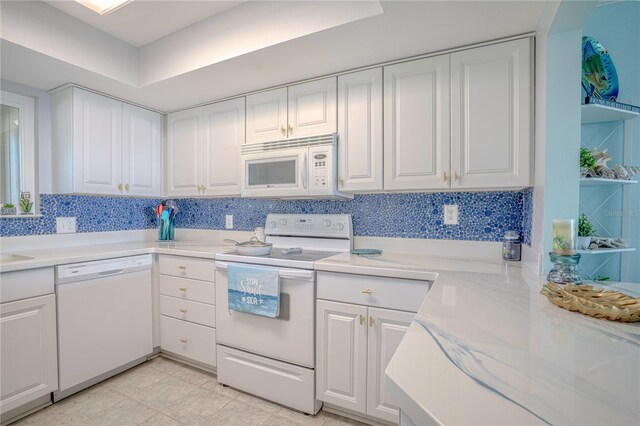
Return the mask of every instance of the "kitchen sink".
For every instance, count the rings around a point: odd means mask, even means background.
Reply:
[[[33,257],[21,255],[13,254],[1,254],[0,257],[0,263],[7,263],[11,262],[29,260],[34,259]]]

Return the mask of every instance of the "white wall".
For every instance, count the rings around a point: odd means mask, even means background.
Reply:
[[[35,138],[36,156],[38,164],[35,165],[36,181],[38,184],[38,193],[51,194],[51,98],[48,92],[19,84],[3,79],[0,82],[1,89],[10,92],[34,98],[35,102]]]
[[[1,17],[2,39],[67,63],[78,66],[98,74],[135,87],[138,87],[138,50],[134,47],[77,19],[43,2],[23,1],[3,1]],[[47,73],[42,68],[40,72]]]

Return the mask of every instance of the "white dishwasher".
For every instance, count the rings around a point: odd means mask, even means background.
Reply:
[[[59,400],[144,361],[153,350],[152,337],[152,280],[151,273],[152,255],[135,256],[59,266],[56,267],[56,289],[58,316],[59,390],[54,393],[54,401]]]

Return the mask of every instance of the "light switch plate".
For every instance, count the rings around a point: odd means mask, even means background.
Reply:
[[[62,234],[63,233],[76,233],[77,229],[76,221],[76,217],[56,217],[56,233]]]
[[[226,229],[233,229],[233,215],[226,215],[225,218],[225,225]]]
[[[458,220],[458,205],[444,205],[444,224],[447,225],[458,225],[459,221]]]

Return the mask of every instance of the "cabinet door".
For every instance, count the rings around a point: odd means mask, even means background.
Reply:
[[[385,370],[416,314],[406,312],[374,308],[368,308],[368,322],[369,326],[368,347],[367,405],[367,414],[395,423],[399,421],[398,408],[391,404],[388,400],[385,389]]]
[[[241,195],[240,174],[240,150],[245,138],[245,98],[240,98],[203,107],[204,166],[203,173],[204,180],[203,184],[205,188],[203,193],[207,195]]]
[[[452,94],[452,143],[452,188],[520,187],[530,185],[531,141],[530,125],[531,119],[531,77],[530,38],[452,53],[451,58]]]
[[[128,104],[123,104],[123,171],[124,193],[132,195],[161,196],[161,165],[162,157],[161,150],[162,146],[161,137],[162,122],[161,114]]]
[[[73,125],[74,192],[83,193],[106,194],[121,194],[119,187],[122,183],[122,102],[78,89],[73,89]]]
[[[364,413],[366,409],[366,376],[367,326],[366,322],[367,308],[362,306],[318,300],[317,304],[316,385],[316,398],[323,401],[345,408]]]
[[[343,191],[374,191],[383,189],[383,163],[382,108],[382,67],[340,76],[338,78],[338,151],[338,176],[339,189]]]
[[[56,329],[55,294],[43,296],[7,303],[0,305],[0,317],[1,361],[0,365],[1,381],[0,412],[4,413],[55,391],[58,387]]]
[[[384,132],[385,166],[384,189],[389,190],[419,190],[443,188],[449,188],[450,133],[449,122],[449,55],[444,55],[384,67]]]
[[[167,177],[166,194],[170,196],[193,195],[200,195],[199,189],[202,184],[201,175],[202,168],[201,139],[201,116],[202,108],[193,108],[168,115],[167,124],[168,131],[167,148]]]
[[[287,128],[287,88],[282,88],[246,96],[246,143],[252,143],[270,141],[286,138]]]
[[[288,121],[289,127],[288,138],[295,138],[336,132],[337,115],[336,110],[337,99],[336,94],[336,77],[323,79],[288,87]]]

